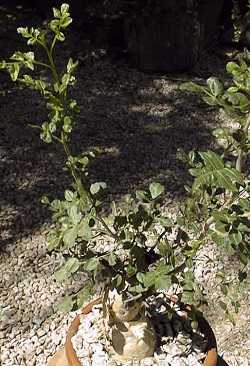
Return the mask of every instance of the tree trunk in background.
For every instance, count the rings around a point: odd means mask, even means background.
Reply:
[[[205,46],[209,44],[212,40],[216,33],[217,28],[221,14],[223,6],[224,0],[199,0],[198,3],[198,8],[199,18],[201,30],[201,46]]]
[[[146,16],[138,14],[131,18],[126,20],[126,35],[128,50],[132,64],[140,69],[144,71],[161,71],[165,72],[174,71],[180,71],[192,68],[197,61],[200,49],[210,43],[216,33],[217,28],[223,5],[224,0],[163,0],[158,2],[158,6],[160,10],[158,14],[153,13]]]
[[[158,13],[143,15],[135,14],[135,16],[125,20],[126,35],[128,50],[132,64],[143,71],[155,71],[160,72],[179,71],[191,68],[196,62],[198,57],[200,42],[200,24],[198,18],[197,6],[196,1],[185,0],[171,1],[162,0],[159,6],[160,10]]]

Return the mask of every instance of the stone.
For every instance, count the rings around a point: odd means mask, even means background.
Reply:
[[[39,338],[43,337],[46,333],[44,329],[38,329],[36,333]]]

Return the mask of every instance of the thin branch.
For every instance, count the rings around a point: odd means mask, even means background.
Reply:
[[[241,148],[238,155],[236,162],[236,169],[240,172],[242,172],[243,167],[245,158],[246,155],[244,153],[242,148]],[[243,132],[248,135],[248,131],[250,126],[250,113],[247,118],[246,124],[244,128],[243,127]]]
[[[41,66],[47,68],[49,68],[52,72],[52,67],[49,65],[45,63],[33,60],[35,61],[32,62],[36,65]]]
[[[107,224],[105,222],[102,217],[97,216],[97,220],[101,223],[109,234],[117,241],[118,239],[117,235],[111,231],[111,230]]]
[[[52,54],[54,47],[56,43],[57,38],[56,37],[55,35],[50,48],[50,53]]]
[[[28,124],[29,127],[37,129],[42,130],[42,128],[40,126],[31,124]]]

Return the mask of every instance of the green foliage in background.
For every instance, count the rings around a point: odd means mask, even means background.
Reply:
[[[246,49],[238,58],[227,63],[226,69],[231,78],[230,85],[224,85],[217,77],[210,77],[205,86],[190,82],[183,84],[182,89],[199,94],[204,101],[211,106],[220,108],[228,117],[231,122],[229,126],[221,127],[216,129],[212,132],[222,149],[221,154],[210,151],[189,154],[189,161],[192,166],[190,172],[194,179],[192,187],[188,188],[189,196],[185,206],[185,213],[186,217],[192,216],[201,222],[207,239],[211,240],[224,248],[226,253],[238,256],[243,266],[240,270],[238,278],[242,283],[247,277],[246,268],[250,254],[250,182],[246,163],[250,150],[250,138],[249,134],[250,118],[250,54]],[[221,303],[225,309],[225,304]]]

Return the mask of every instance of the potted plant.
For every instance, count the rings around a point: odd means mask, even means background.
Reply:
[[[209,238],[220,244],[225,242],[240,255],[244,265],[249,254],[249,184],[241,170],[249,148],[249,103],[246,93],[248,87],[249,69],[245,61],[229,64],[228,69],[234,76],[234,85],[225,92],[222,84],[215,78],[209,79],[207,87],[189,84],[190,89],[201,92],[208,103],[221,106],[238,118],[239,124],[238,130],[232,134],[225,130],[216,131],[217,136],[228,141],[224,152],[236,154],[236,167],[222,157],[211,151],[196,154],[191,152],[188,158],[192,166],[191,173],[195,178],[192,186],[188,188],[189,195],[175,218],[161,210],[164,188],[159,182],[151,183],[148,189],[126,195],[120,203],[112,203],[108,215],[104,209],[106,184],[102,182],[90,183],[87,168],[96,151],[74,156],[71,150],[70,137],[78,110],[77,102],[70,95],[70,87],[76,83],[74,72],[78,63],[69,58],[65,70],[58,72],[54,57],[55,47],[66,38],[64,32],[72,21],[67,4],[63,4],[59,9],[53,8],[54,17],[45,29],[18,28],[18,33],[28,40],[26,44],[39,46],[44,52],[47,60],[39,61],[33,52],[15,52],[8,61],[2,61],[0,67],[8,71],[13,81],[17,81],[39,92],[47,101],[48,119],[39,127],[41,139],[48,144],[59,143],[65,152],[65,168],[72,177],[72,186],[64,192],[64,198],[50,201],[46,196],[41,201],[51,209],[55,225],[48,236],[48,250],[63,251],[64,261],[54,276],[59,280],[64,280],[78,271],[88,273],[89,282],[78,293],[64,299],[60,307],[66,311],[80,307],[98,291],[100,297],[82,310],[86,316],[94,305],[101,303],[101,312],[103,320],[103,337],[110,344],[112,356],[120,362],[135,359],[140,360],[153,355],[156,345],[166,333],[159,331],[157,319],[170,321],[177,335],[179,327],[172,324],[184,321],[187,333],[192,337],[198,326],[207,340],[209,349],[204,365],[216,365],[216,343],[211,332],[192,304],[199,303],[201,293],[194,277],[195,257],[199,249]],[[80,365],[70,340],[80,325],[79,315],[70,326],[65,349],[58,355],[71,365]],[[48,73],[45,78],[37,78],[25,72],[43,67]],[[98,240],[104,237],[105,245]]]

